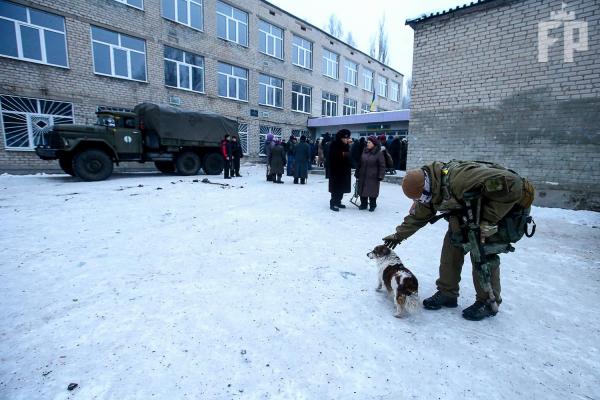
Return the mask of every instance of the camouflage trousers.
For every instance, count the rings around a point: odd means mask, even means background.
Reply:
[[[455,297],[459,297],[459,284],[465,255],[463,249],[453,244],[451,239],[453,231],[456,235],[458,220],[452,220],[456,217],[451,217],[448,230],[445,235],[441,254],[439,272],[439,279],[436,281],[437,289],[444,294],[448,296]],[[487,255],[487,261],[490,267],[491,277],[491,285],[498,304],[502,302],[500,294],[501,290],[500,279],[500,260],[497,254]],[[480,301],[485,302],[489,297],[480,284],[478,274],[475,268],[472,267],[472,278],[476,293],[476,299]]]

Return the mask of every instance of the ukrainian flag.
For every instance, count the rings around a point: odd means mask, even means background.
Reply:
[[[376,94],[374,86],[373,88],[373,94],[372,99],[370,105],[370,107],[369,111],[371,112],[375,112],[376,110],[375,102]]]

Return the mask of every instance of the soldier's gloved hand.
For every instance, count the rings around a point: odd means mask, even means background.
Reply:
[[[488,238],[489,237],[497,233],[498,231],[498,227],[496,224],[492,224],[486,221],[482,221],[480,224],[480,230],[482,239]]]
[[[398,238],[396,233],[394,233],[383,238],[384,245],[391,249],[393,249],[398,245],[401,243],[402,239]]]

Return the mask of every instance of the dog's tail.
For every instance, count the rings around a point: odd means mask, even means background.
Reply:
[[[421,309],[420,308],[420,302],[418,292],[413,292],[413,293],[407,296],[405,306],[406,310],[410,313],[414,313]]]

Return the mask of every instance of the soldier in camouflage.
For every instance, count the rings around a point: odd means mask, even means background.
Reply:
[[[385,244],[392,249],[423,227],[435,217],[438,211],[444,214],[449,223],[449,227],[443,242],[436,293],[423,301],[424,308],[431,310],[437,310],[443,307],[457,307],[460,277],[465,255],[466,227],[463,217],[465,209],[465,193],[468,197],[475,192],[480,200],[478,227],[481,243],[493,242],[498,231],[498,224],[515,206],[528,201],[522,198],[527,191],[523,189],[525,182],[519,175],[498,165],[478,162],[452,161],[448,163],[434,162],[419,169],[408,171],[401,184],[405,195],[414,201],[409,213],[404,219],[403,223],[396,228],[396,232],[383,238]],[[497,304],[501,304],[500,289],[499,255],[485,252],[484,261],[488,270],[487,286],[492,288],[486,291],[482,283],[481,277],[473,266],[473,280],[476,292],[476,302],[463,311],[463,317],[470,320],[479,320],[497,314]],[[525,205],[528,211],[531,203]]]

